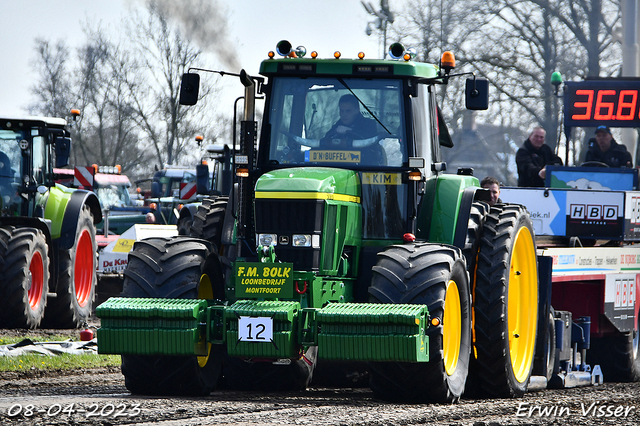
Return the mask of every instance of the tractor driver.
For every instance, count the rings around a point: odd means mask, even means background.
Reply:
[[[326,134],[320,142],[321,149],[330,150],[349,150],[360,151],[360,154],[352,154],[358,163],[378,166],[382,165],[386,165],[386,155],[383,148],[378,142],[376,121],[372,119],[364,117],[360,112],[359,101],[353,94],[346,94],[341,97],[339,101],[339,112],[340,118]]]
[[[359,140],[367,139],[376,136],[377,132],[376,123],[373,119],[365,118],[360,112],[359,101],[353,94],[346,94],[341,97],[339,101],[339,112],[340,118],[326,134],[322,141],[328,141],[327,147],[333,145],[340,148],[346,148],[342,139]]]
[[[0,151],[0,208],[4,208],[10,204],[12,199],[17,195],[16,190],[12,187],[14,172],[11,167],[11,163],[9,157],[4,152]]]
[[[585,161],[589,162],[592,161],[604,163],[610,167],[633,167],[631,155],[628,151],[625,145],[619,144],[613,138],[609,127],[602,125],[597,127],[595,132],[596,138],[596,143],[590,146],[586,155]]]

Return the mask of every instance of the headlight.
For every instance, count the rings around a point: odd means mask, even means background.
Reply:
[[[293,246],[298,247],[311,247],[311,235],[307,234],[294,234],[292,237]]]
[[[258,234],[258,244],[264,246],[277,245],[277,235],[275,234]]]

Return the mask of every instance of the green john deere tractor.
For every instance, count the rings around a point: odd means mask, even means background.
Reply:
[[[436,86],[448,83],[455,60],[448,51],[439,66],[415,62],[399,43],[391,46],[389,60],[304,58],[306,50],[282,41],[277,50],[284,58],[263,60],[258,78],[239,73],[245,92],[239,152],[234,152],[235,185],[228,198],[205,200],[194,217],[191,235],[169,239],[153,238],[135,243],[125,274],[123,298],[112,298],[96,309],[103,323],[98,332],[99,352],[122,354],[122,369],[129,391],[144,394],[207,394],[217,386],[238,389],[303,389],[315,380],[342,382],[342,373],[365,366],[370,377],[370,386],[379,398],[402,401],[455,401],[471,386],[482,395],[515,396],[526,391],[533,364],[538,305],[536,253],[531,222],[524,208],[516,205],[489,205],[477,178],[464,174],[445,174],[439,149],[453,145],[436,100]],[[488,81],[474,78],[467,79],[466,98],[468,109],[487,109]],[[183,75],[181,104],[197,102],[199,74]],[[259,145],[254,117],[255,92],[265,95],[265,108]]]
[[[97,197],[92,192],[70,189],[54,183],[53,167],[61,167],[68,163],[71,141],[65,119],[53,118],[15,119],[0,118],[0,274],[3,278],[0,287],[0,328],[34,328],[41,326],[56,328],[79,328],[89,317],[94,296],[96,279],[96,257],[95,224],[102,219]]]

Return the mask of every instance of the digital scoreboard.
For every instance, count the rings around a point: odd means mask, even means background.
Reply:
[[[640,127],[640,79],[635,80],[603,79],[601,80],[589,80],[577,82],[565,81],[564,92],[564,124],[568,127],[595,127],[602,125],[613,127]]]

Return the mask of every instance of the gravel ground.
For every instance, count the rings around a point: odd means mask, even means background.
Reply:
[[[532,392],[519,399],[464,400],[454,405],[423,404],[415,405],[390,404],[376,399],[368,388],[311,388],[304,392],[268,393],[217,391],[207,397],[185,398],[134,397],[126,390],[120,368],[115,367],[68,371],[47,371],[3,372],[0,378],[0,424],[35,425],[114,425],[137,424],[182,426],[187,425],[416,425],[422,424],[450,426],[545,425],[640,425],[640,384],[606,383],[602,386],[573,389]],[[75,337],[79,330],[41,330],[34,333],[44,336],[65,333]],[[24,330],[0,331],[0,335],[21,335]]]

